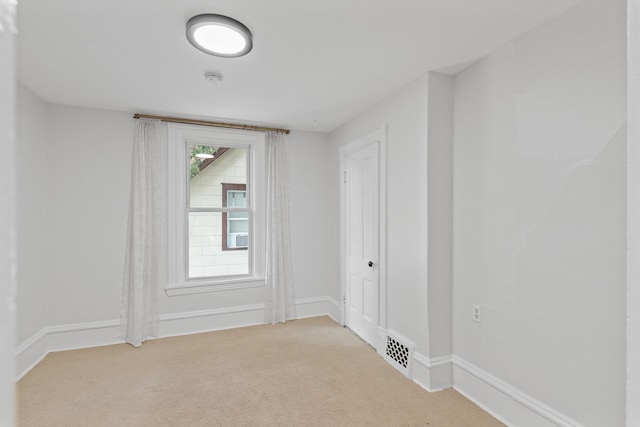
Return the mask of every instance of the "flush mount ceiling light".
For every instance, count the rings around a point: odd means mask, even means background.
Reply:
[[[187,21],[186,28],[186,34],[187,38],[192,45],[203,52],[216,56],[223,57],[238,57],[247,54],[252,48],[252,35],[249,29],[237,20],[222,15],[212,14],[201,14],[193,17]]]

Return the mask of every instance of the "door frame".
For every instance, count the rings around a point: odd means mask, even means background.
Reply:
[[[340,253],[340,324],[345,327],[346,293],[346,181],[346,160],[347,156],[372,144],[378,144],[379,164],[378,184],[379,190],[378,198],[379,204],[379,249],[378,270],[379,274],[378,317],[377,340],[375,347],[378,352],[384,349],[386,333],[387,319],[386,254],[386,156],[387,149],[386,144],[386,125],[339,148],[340,162],[339,176],[340,188]]]

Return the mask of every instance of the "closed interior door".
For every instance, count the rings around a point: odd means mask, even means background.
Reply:
[[[345,167],[345,240],[346,248],[345,273],[345,325],[374,347],[379,317],[379,270],[378,266],[379,250],[379,143],[372,143],[346,156]]]

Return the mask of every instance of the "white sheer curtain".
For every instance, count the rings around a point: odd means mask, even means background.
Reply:
[[[120,337],[137,348],[149,337],[158,336],[159,323],[158,314],[158,294],[166,283],[166,188],[167,184],[166,171],[167,167],[166,154],[166,127],[158,120],[137,119],[134,142],[128,228],[127,235],[121,313],[121,324]]]
[[[289,218],[289,173],[287,135],[283,133],[269,132],[266,135],[267,213],[266,224],[266,284],[265,323],[273,323],[284,322],[296,318],[295,299],[291,256]]]

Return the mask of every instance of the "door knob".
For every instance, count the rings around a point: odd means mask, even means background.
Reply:
[[[371,261],[369,261],[368,264],[369,267],[373,267],[374,263]]]

